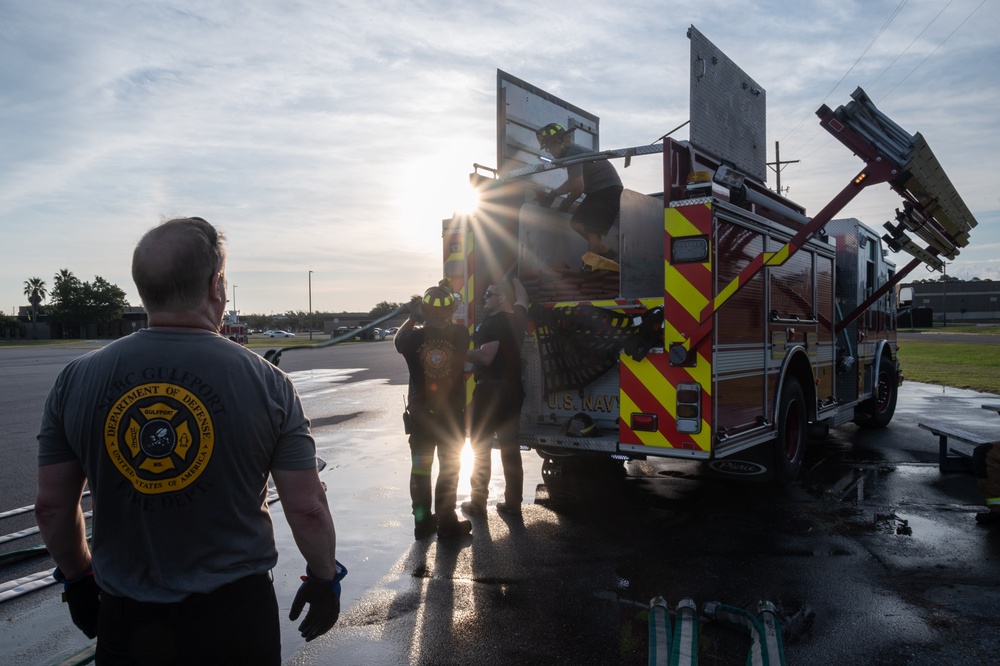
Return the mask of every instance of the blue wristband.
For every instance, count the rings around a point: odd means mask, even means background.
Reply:
[[[322,579],[313,575],[308,565],[306,568],[306,576],[304,579],[312,582],[329,584],[338,583],[347,575],[348,571],[339,561],[335,560],[335,567],[336,575],[331,579]]]
[[[52,575],[55,581],[63,584],[64,588],[84,580],[89,576],[93,576],[93,568],[91,563],[87,568],[83,574],[73,579],[67,579],[58,566],[54,571]]]

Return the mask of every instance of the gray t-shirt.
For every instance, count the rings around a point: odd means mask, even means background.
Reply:
[[[622,182],[616,170],[609,160],[603,159],[594,161],[567,166],[568,177],[572,178],[582,173],[584,181],[584,194],[590,194],[609,187],[622,187]],[[585,154],[591,151],[577,144],[571,144],[566,149],[562,157],[564,159]]]
[[[79,460],[87,477],[93,503],[92,553],[95,576],[100,587],[111,594],[149,602],[178,602],[193,593],[206,593],[246,576],[271,570],[278,559],[266,497],[269,469],[299,470],[315,467],[315,444],[295,388],[286,374],[256,354],[223,337],[209,333],[142,330],[72,361],[59,375],[45,405],[39,440],[39,466]]]

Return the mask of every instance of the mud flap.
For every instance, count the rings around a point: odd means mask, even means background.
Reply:
[[[778,445],[774,440],[744,450],[727,457],[715,459],[704,465],[709,476],[717,478],[737,479],[750,482],[759,483],[770,482],[774,477],[773,465],[775,458],[774,447]]]

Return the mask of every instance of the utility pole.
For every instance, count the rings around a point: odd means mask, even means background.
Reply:
[[[799,162],[799,160],[792,160],[780,161],[780,141],[775,141],[775,161],[766,163],[776,174],[776,191],[778,194],[783,196],[783,191],[781,185],[781,172],[785,165]]]
[[[309,288],[308,286],[309,310],[309,339],[312,340],[312,332],[313,328],[312,319],[312,313],[311,290],[311,276],[314,271],[310,270],[308,272]]]
[[[948,262],[943,262],[943,276],[942,280],[943,284],[942,310],[943,314],[943,327],[947,327],[947,311],[948,307],[947,300],[947,268]]]

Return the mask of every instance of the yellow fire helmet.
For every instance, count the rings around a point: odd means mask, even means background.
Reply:
[[[536,131],[536,138],[539,144],[542,148],[557,142],[565,135],[566,131],[562,126],[556,123],[550,123]]]
[[[457,300],[455,294],[449,289],[440,285],[436,285],[427,289],[424,293],[421,302],[421,310],[425,317],[431,319],[450,319],[457,306]]]

